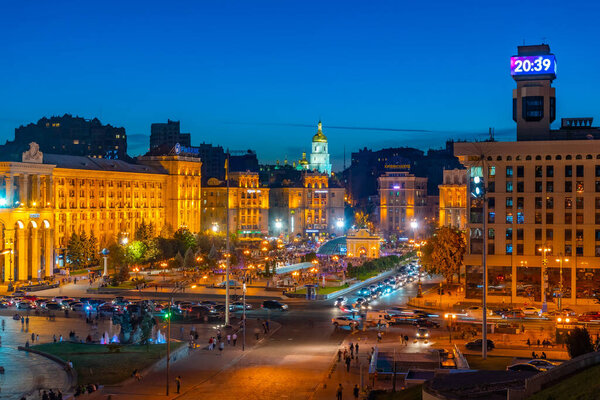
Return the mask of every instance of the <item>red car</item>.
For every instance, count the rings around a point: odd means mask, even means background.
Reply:
[[[577,319],[582,322],[587,322],[600,320],[600,312],[590,311],[591,312],[586,312],[580,315]]]

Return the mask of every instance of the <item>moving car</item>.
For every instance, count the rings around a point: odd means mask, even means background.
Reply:
[[[277,309],[283,311],[287,310],[288,309],[288,305],[280,302],[276,300],[265,300],[261,306],[262,308],[267,309]]]
[[[467,349],[472,350],[481,350],[482,346],[482,339],[476,339],[476,340],[469,342],[465,345]],[[490,339],[488,339],[487,342],[487,350],[491,350],[495,348],[495,346],[494,342]]]
[[[334,306],[339,307],[347,303],[347,298],[345,297],[338,297],[334,302]]]
[[[237,301],[230,304],[230,311],[235,311],[240,310],[241,312],[244,308],[244,303],[239,301]],[[252,309],[252,305],[247,303],[245,308],[246,310],[250,310]]]
[[[332,323],[336,328],[342,326],[348,326],[352,328],[353,328],[357,327],[360,323],[360,317],[341,316],[332,319]]]
[[[435,321],[428,319],[422,318],[418,318],[413,324],[419,327],[435,328],[439,328],[440,324]]]
[[[429,338],[430,334],[428,329],[423,327],[419,327],[421,328],[418,328],[415,336],[417,340],[423,340],[427,341]]]
[[[529,306],[522,308],[522,310],[525,315],[533,315],[540,316],[542,312],[542,311],[540,308],[531,306]]]
[[[527,363],[535,366],[539,369],[543,371],[549,370],[550,369],[560,364],[560,363],[549,361],[545,359],[534,359],[527,361]]]
[[[507,371],[523,371],[542,372],[539,368],[534,365],[527,363],[517,363],[506,367]]]

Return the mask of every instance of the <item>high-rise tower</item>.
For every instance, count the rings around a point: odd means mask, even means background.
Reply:
[[[538,140],[548,140],[550,136],[550,125],[556,118],[556,108],[555,89],[550,85],[556,77],[556,63],[555,56],[550,51],[549,45],[541,44],[542,45],[524,46],[518,46],[518,55],[511,57],[511,75],[517,83],[517,88],[513,90],[513,119],[517,124],[517,141]]]

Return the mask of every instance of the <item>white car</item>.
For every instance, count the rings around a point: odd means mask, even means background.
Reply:
[[[338,297],[334,302],[334,306],[339,307],[340,307],[346,304],[347,302],[347,298],[345,297]]]
[[[352,328],[356,327],[358,326],[360,322],[360,318],[359,317],[355,318],[353,318],[349,316],[341,316],[332,319],[332,323],[335,327],[348,326]]]
[[[531,306],[526,307],[522,308],[522,310],[525,315],[533,315],[540,316],[542,310],[539,308]]]

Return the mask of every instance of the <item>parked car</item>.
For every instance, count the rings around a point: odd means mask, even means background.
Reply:
[[[266,300],[262,303],[261,307],[265,309],[277,309],[283,311],[284,311],[288,309],[288,305],[280,302],[276,300]]]
[[[17,308],[20,309],[35,309],[36,307],[35,303],[30,301],[25,300],[23,301],[19,301],[17,304]]]
[[[476,340],[469,342],[465,345],[467,349],[472,350],[480,350],[482,347],[482,339],[476,339]],[[491,350],[495,348],[495,344],[491,339],[487,339],[487,350]]]
[[[75,312],[84,312],[86,311],[85,304],[80,302],[77,302],[70,305],[71,310]]]
[[[595,311],[590,311],[582,314],[578,317],[578,320],[584,322],[588,322],[598,320],[600,320],[600,313]]]
[[[352,328],[353,328],[357,327],[360,323],[360,317],[342,316],[340,316],[332,319],[332,323],[336,328],[342,326],[348,326]]]
[[[59,311],[64,309],[64,307],[60,303],[53,301],[49,301],[45,303],[44,308],[51,311]]]
[[[542,372],[539,368],[534,365],[527,363],[517,363],[506,367],[507,371],[523,371]]]

